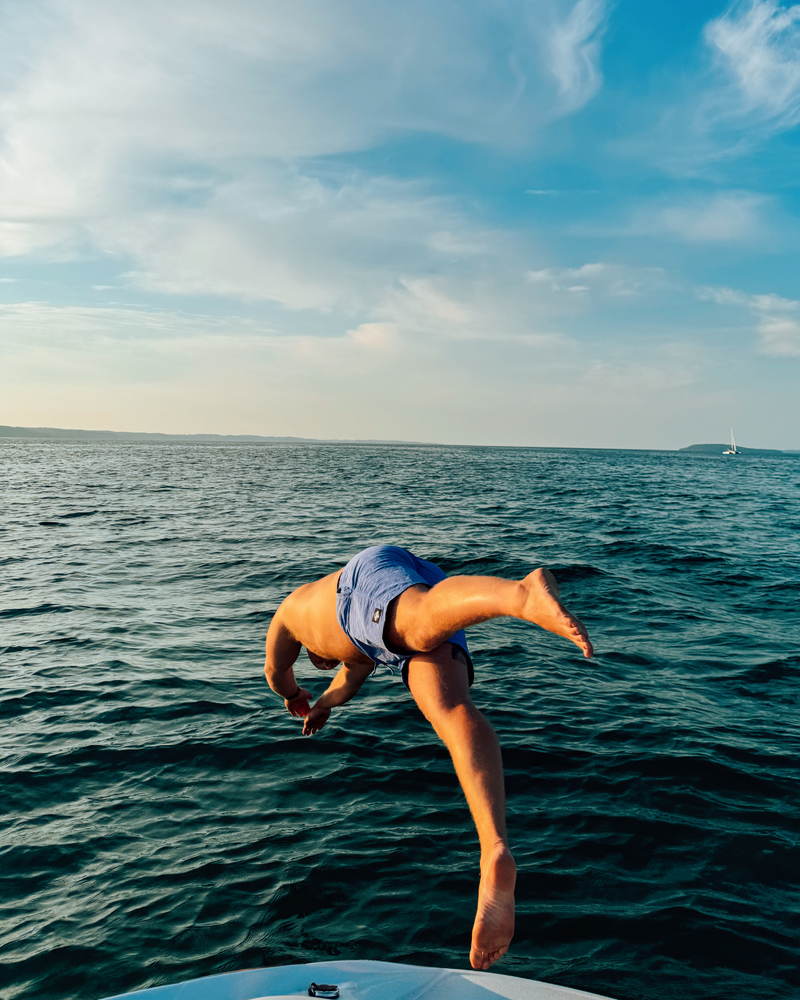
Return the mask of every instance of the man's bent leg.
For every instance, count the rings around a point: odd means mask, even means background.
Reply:
[[[448,577],[430,588],[420,585],[409,588],[392,601],[387,612],[385,636],[393,646],[411,651],[433,649],[459,630],[496,617],[509,616],[529,621],[573,641],[588,658],[594,653],[585,626],[563,606],[557,584],[550,570],[539,568],[520,581],[510,581],[495,577],[465,576]]]
[[[473,968],[486,969],[506,953],[514,931],[514,891],[516,868],[506,838],[504,780],[500,748],[495,733],[483,715],[475,707],[470,699],[466,664],[453,658],[451,643],[445,642],[434,650],[411,657],[408,676],[409,688],[419,707],[448,749],[478,832],[481,850],[481,877],[477,913],[473,929],[470,959]]]

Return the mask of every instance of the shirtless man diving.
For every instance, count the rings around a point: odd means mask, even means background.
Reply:
[[[479,835],[481,876],[477,912],[473,928],[470,961],[474,969],[487,969],[506,952],[513,935],[515,867],[506,836],[504,779],[499,743],[492,728],[470,699],[473,670],[463,629],[495,617],[508,616],[529,621],[574,642],[588,658],[593,652],[586,629],[559,601],[557,584],[548,569],[536,569],[521,581],[465,576],[447,577],[439,567],[395,546],[375,546],[357,554],[343,569],[293,591],[277,609],[267,633],[265,672],[270,688],[283,698],[290,715],[304,718],[303,733],[310,736],[325,726],[333,708],[349,702],[378,664],[401,667],[403,680],[421,710],[449,751]],[[312,693],[298,685],[292,667],[304,645],[311,662],[321,670],[339,669],[325,692],[311,705]]]

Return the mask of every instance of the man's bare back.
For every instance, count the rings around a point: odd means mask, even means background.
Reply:
[[[372,633],[381,635],[385,650],[407,664],[407,685],[417,704],[449,750],[478,832],[481,848],[481,880],[470,955],[472,967],[486,969],[506,952],[513,935],[515,866],[506,837],[504,783],[499,744],[492,728],[470,699],[466,656],[458,656],[461,630],[490,618],[510,616],[526,620],[573,641],[588,658],[593,652],[585,627],[560,604],[556,582],[548,570],[537,569],[520,582],[490,577],[446,577],[436,566],[438,582],[431,586],[412,574],[393,598],[374,610]],[[270,687],[283,698],[290,715],[304,718],[303,733],[308,736],[324,727],[333,708],[344,704],[356,694],[375,666],[362,631],[345,631],[339,583],[345,573],[372,554],[397,556],[398,564],[414,560],[416,565],[433,566],[395,547],[377,547],[356,556],[346,568],[292,591],[277,610],[267,634],[265,672]],[[325,692],[311,705],[311,692],[299,686],[292,669],[303,646],[316,667],[329,671],[342,664]],[[372,575],[380,583],[380,570]]]

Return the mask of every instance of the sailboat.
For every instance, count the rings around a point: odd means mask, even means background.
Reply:
[[[731,427],[731,442],[729,448],[721,453],[724,455],[740,455],[742,452],[737,450],[733,433],[733,429]]]

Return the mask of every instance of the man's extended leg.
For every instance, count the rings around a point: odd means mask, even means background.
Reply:
[[[557,583],[548,569],[537,569],[520,581],[510,581],[495,577],[461,576],[448,577],[429,589],[419,585],[408,589],[391,603],[387,615],[385,636],[393,646],[409,650],[432,650],[459,630],[496,617],[507,616],[524,619],[571,640],[590,658],[593,651],[586,627],[560,603]]]
[[[514,891],[516,868],[506,838],[504,780],[500,748],[495,733],[485,718],[475,707],[470,698],[466,664],[454,658],[451,644],[446,642],[430,652],[416,655],[410,660],[408,678],[409,688],[419,707],[448,749],[478,832],[481,851],[481,877],[477,912],[473,929],[470,959],[473,968],[485,969],[507,952],[514,931]]]

